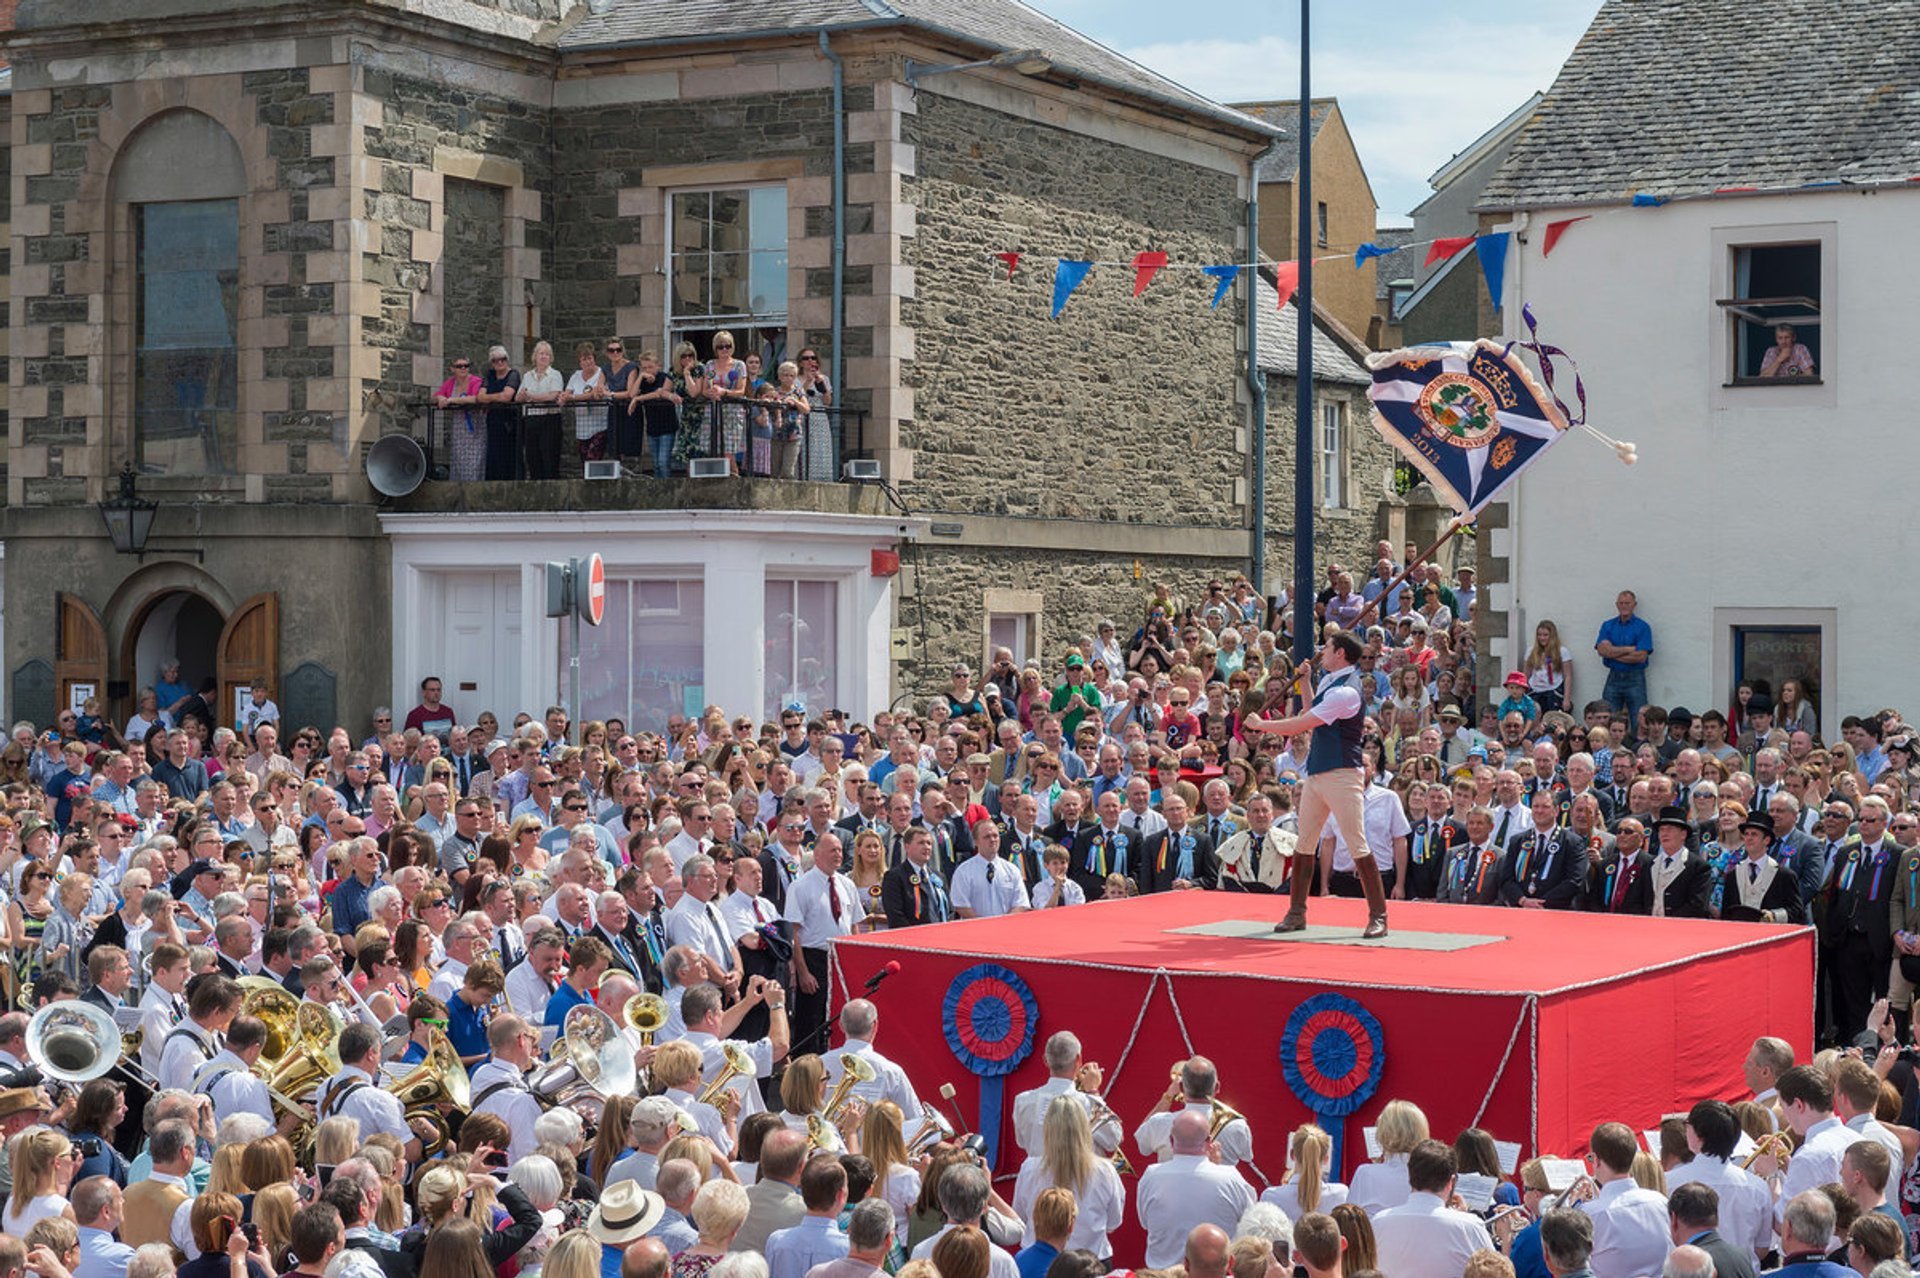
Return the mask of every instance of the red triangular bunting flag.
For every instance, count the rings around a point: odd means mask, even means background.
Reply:
[[[1476,236],[1468,236],[1441,238],[1432,242],[1423,265],[1431,265],[1436,262],[1449,259],[1474,244]]]
[[[1297,260],[1277,263],[1274,268],[1277,298],[1277,309],[1284,308],[1297,289],[1299,276],[1299,264]]]
[[[1022,254],[1018,251],[996,252],[995,257],[1006,265],[1008,280],[1012,278]]]
[[[1138,297],[1145,291],[1157,271],[1167,264],[1168,254],[1163,251],[1144,251],[1137,254],[1133,262],[1136,275],[1132,296]]]
[[[1589,214],[1583,216],[1565,219],[1549,223],[1546,229],[1543,245],[1543,257],[1549,256],[1560,239],[1571,226],[1579,221],[1588,220]]]

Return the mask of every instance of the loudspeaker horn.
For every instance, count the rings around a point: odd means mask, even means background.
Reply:
[[[389,434],[379,439],[369,451],[366,461],[366,472],[373,487],[384,496],[397,497],[409,494],[423,482],[427,473],[427,457],[419,442],[406,434]]]

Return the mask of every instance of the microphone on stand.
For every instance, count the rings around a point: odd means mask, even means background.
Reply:
[[[874,973],[867,981],[864,988],[867,994],[872,994],[882,982],[888,977],[898,973],[901,969],[901,964],[897,961],[889,961],[886,965]]]

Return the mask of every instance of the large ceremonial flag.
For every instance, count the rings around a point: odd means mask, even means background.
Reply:
[[[1566,417],[1509,346],[1482,340],[1418,346],[1370,356],[1372,421],[1385,438],[1409,458],[1445,500],[1462,516],[1473,516],[1570,429]]]

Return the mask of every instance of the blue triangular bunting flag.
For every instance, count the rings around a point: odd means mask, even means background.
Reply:
[[[1498,232],[1476,236],[1475,248],[1495,310],[1501,309],[1503,288],[1505,259],[1508,246],[1508,233]]]
[[[1359,268],[1369,259],[1388,255],[1397,250],[1393,247],[1381,245],[1376,243],[1364,243],[1356,249],[1354,256],[1355,267]]]
[[[1057,319],[1071,295],[1088,274],[1093,264],[1091,260],[1060,259],[1057,264],[1051,315]]]
[[[1237,265],[1213,265],[1202,268],[1203,273],[1214,278],[1216,284],[1211,303],[1211,308],[1216,310],[1236,280],[1241,267]]]

